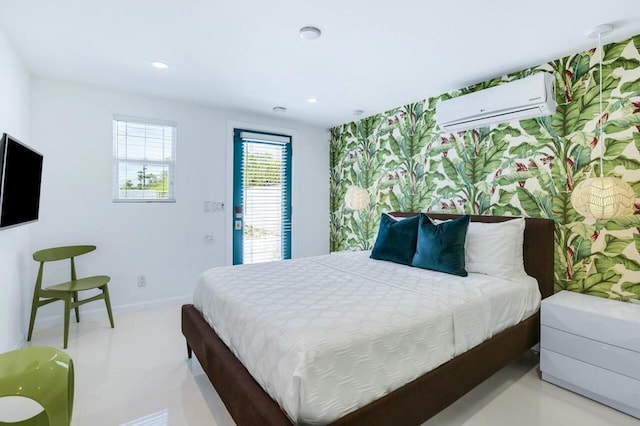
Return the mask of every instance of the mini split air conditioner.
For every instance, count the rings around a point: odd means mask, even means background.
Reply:
[[[556,106],[554,86],[555,79],[552,74],[545,72],[539,72],[530,76],[502,84],[486,89],[449,99],[439,101],[436,105],[436,121],[442,130],[449,132],[453,132],[488,126],[497,123],[520,120],[554,114],[556,110]]]

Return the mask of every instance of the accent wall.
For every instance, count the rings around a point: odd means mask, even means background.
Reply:
[[[603,46],[603,115],[599,115],[599,51],[592,49],[486,82],[400,107],[331,129],[330,152],[330,229],[331,251],[371,249],[376,235],[381,213],[393,211],[423,211],[551,218],[556,222],[555,249],[555,288],[628,301],[640,300],[640,204],[636,203],[636,215],[613,220],[597,221],[583,217],[573,209],[570,200],[571,191],[582,180],[600,174],[599,155],[604,147],[603,171],[605,175],[619,177],[631,184],[638,198],[640,191],[640,36]],[[436,101],[480,90],[529,75],[536,72],[549,72],[555,75],[557,108],[555,115],[451,134],[439,130],[435,122]],[[355,210],[345,206],[345,196],[350,187],[363,188],[368,192],[369,202],[366,208]],[[597,126],[603,120],[603,138],[598,137]]]

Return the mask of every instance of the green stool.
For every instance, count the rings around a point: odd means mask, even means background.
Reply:
[[[74,372],[73,361],[67,354],[60,350],[52,347],[35,346],[15,350],[0,354],[0,397],[17,396],[31,399],[41,405],[44,410],[33,417],[14,423],[8,423],[0,421],[0,425],[41,426],[69,426],[71,423],[74,393]]]

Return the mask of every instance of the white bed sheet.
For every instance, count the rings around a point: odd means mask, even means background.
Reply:
[[[211,268],[199,276],[194,294],[194,305],[203,315],[205,319],[269,395],[280,404],[292,421],[304,424],[327,424],[383,396],[537,312],[541,300],[536,279],[527,276],[515,282],[475,273],[465,278],[369,258],[370,251],[348,252],[278,262]]]

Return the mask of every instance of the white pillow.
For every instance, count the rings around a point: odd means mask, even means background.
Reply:
[[[471,222],[468,229],[465,250],[465,266],[468,272],[474,272],[508,279],[512,279],[525,273],[523,255],[525,218],[516,218],[505,222],[493,223]]]
[[[516,278],[525,274],[523,257],[525,218],[515,218],[507,221],[494,223],[470,222],[465,243],[465,269],[470,273],[478,273],[508,279]],[[444,221],[433,219],[435,225]]]

